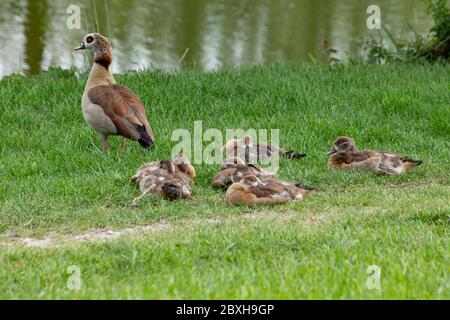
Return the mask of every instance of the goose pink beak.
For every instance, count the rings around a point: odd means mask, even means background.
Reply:
[[[73,50],[77,51],[86,49],[85,45],[84,44],[83,42],[82,44],[78,46]]]

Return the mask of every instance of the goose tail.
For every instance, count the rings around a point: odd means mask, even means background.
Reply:
[[[291,151],[287,151],[282,155],[285,157],[289,159],[300,159],[306,156],[306,154],[300,153],[293,150],[289,150]]]
[[[423,163],[423,161],[421,160],[417,160],[405,157],[405,158],[400,159],[402,160],[404,169],[407,170],[411,169]]]
[[[311,191],[317,190],[317,187],[308,185],[301,183],[296,183],[295,186],[302,189],[306,190]]]

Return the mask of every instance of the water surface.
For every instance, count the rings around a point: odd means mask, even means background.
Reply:
[[[62,0],[58,1],[40,0],[0,0],[0,77],[13,73],[27,73],[34,74],[53,66],[86,68],[90,65],[86,54],[72,52],[87,32],[99,31],[111,39],[114,50],[113,72],[121,72],[132,69],[154,68],[172,70],[183,68],[197,68],[205,71],[276,61],[287,61],[299,64],[320,56],[324,41],[328,41],[330,46],[338,50],[338,57],[342,59],[359,49],[355,41],[365,36],[377,36],[377,31],[369,31],[366,26],[368,4],[378,4],[381,9],[381,19],[393,32],[408,36],[412,35],[411,26],[419,33],[424,33],[430,28],[432,21],[425,13],[423,1],[417,0],[379,0],[375,1],[357,0],[130,0]],[[72,4],[81,8],[81,28],[77,30],[68,30],[66,22],[69,16],[66,10]]]

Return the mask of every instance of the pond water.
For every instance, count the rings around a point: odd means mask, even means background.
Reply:
[[[274,61],[287,61],[300,64],[320,55],[325,39],[332,48],[339,50],[337,55],[341,60],[358,49],[356,41],[362,37],[376,36],[380,31],[367,29],[366,21],[369,15],[366,11],[369,4],[377,4],[381,10],[381,21],[393,32],[407,37],[413,34],[411,27],[419,33],[426,33],[432,24],[431,18],[426,15],[423,2],[419,0],[384,1],[348,0],[126,0],[61,0],[57,1],[43,0],[0,0],[0,77],[13,73],[35,74],[52,66],[67,68],[74,66],[83,70],[89,66],[89,55],[72,51],[86,33],[98,31],[107,36],[113,43],[114,55],[113,72],[121,72],[132,69],[153,68],[171,70],[183,68],[197,68],[206,71]],[[67,10],[73,4],[80,8],[80,29],[69,29],[66,24],[69,17]]]

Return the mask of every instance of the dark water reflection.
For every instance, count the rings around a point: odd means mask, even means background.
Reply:
[[[86,68],[89,64],[86,56],[72,51],[73,47],[79,44],[84,34],[94,31],[100,31],[112,40],[114,48],[114,71],[119,72],[131,69],[154,68],[164,69],[195,68],[209,70],[282,60],[297,63],[309,61],[311,55],[317,57],[322,48],[323,40],[328,39],[332,48],[338,49],[340,59],[357,50],[356,40],[362,36],[376,35],[376,31],[369,31],[366,26],[367,7],[375,1],[357,0],[159,0],[63,0],[59,1],[37,0],[0,0],[0,76],[20,72],[36,73],[51,66]],[[409,25],[422,34],[431,27],[431,19],[425,15],[423,2],[419,0],[376,0],[381,9],[382,21],[393,31],[407,36],[412,34]],[[69,30],[66,25],[68,7],[73,4],[81,7],[81,30]],[[184,52],[184,60],[179,63]]]

